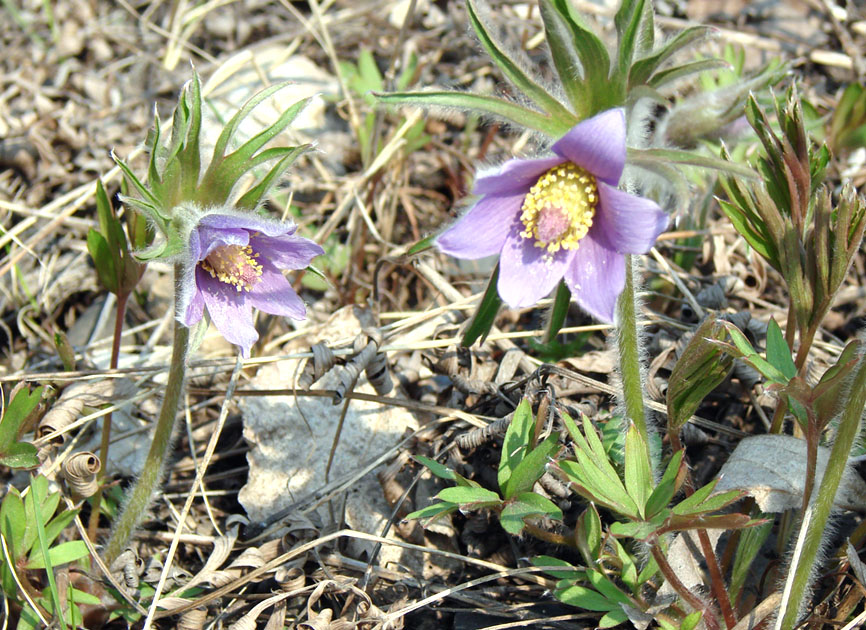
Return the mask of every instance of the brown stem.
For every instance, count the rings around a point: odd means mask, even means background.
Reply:
[[[731,604],[730,600],[716,555],[707,533],[703,528],[697,531],[703,554],[710,574],[711,589],[724,617],[727,628],[731,628],[736,624],[737,620]]]
[[[106,475],[112,422],[112,413],[107,413],[103,419],[100,452],[100,460],[101,464],[98,476],[99,486],[93,497],[87,532],[90,540],[96,540],[96,534],[98,527],[103,490],[103,483]],[[124,320],[127,303],[130,293],[126,291],[121,291],[117,294],[116,303],[116,316],[110,361],[110,369],[115,370],[118,366]]]
[[[721,630],[721,626],[719,620],[710,606],[699,598],[686,587],[680,580],[673,569],[667,561],[658,545],[654,543],[651,546],[651,552],[659,567],[660,571],[680,597],[691,607],[702,612],[703,620],[708,630]]]
[[[798,374],[803,375],[805,368],[805,363],[817,332],[817,325],[812,325],[806,331],[801,331],[800,338],[800,343],[795,360],[795,365],[798,371]]]

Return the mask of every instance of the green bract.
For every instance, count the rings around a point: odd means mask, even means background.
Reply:
[[[149,158],[147,184],[142,183],[125,162],[114,157],[136,195],[122,197],[125,203],[146,215],[154,224],[161,235],[150,248],[136,255],[143,260],[172,257],[183,251],[186,246],[185,236],[191,228],[189,212],[182,209],[224,206],[230,202],[237,209],[254,210],[288,167],[302,154],[310,149],[312,145],[262,148],[289,125],[306,105],[309,99],[301,100],[289,108],[272,124],[232,151],[240,124],[258,105],[289,84],[283,83],[268,87],[250,98],[223,128],[208,159],[203,159],[202,133],[202,99],[200,79],[197,74],[184,87],[174,112],[170,140],[163,137],[158,115],[145,143]],[[266,165],[268,170],[258,175],[255,183],[244,191],[237,190],[242,175]]]
[[[496,97],[448,91],[400,92],[376,95],[381,103],[472,111],[540,132],[552,138],[560,138],[578,122],[608,109],[631,105],[639,98],[648,98],[664,104],[667,100],[661,91],[677,80],[704,71],[728,67],[728,63],[721,59],[692,59],[679,64],[670,64],[673,57],[709,36],[714,29],[704,26],[693,26],[664,41],[656,41],[654,13],[651,0],[623,0],[614,18],[616,45],[613,53],[568,0],[538,0],[552,65],[556,72],[557,86],[546,86],[530,69],[530,65],[507,51],[508,47],[493,36],[485,14],[485,6],[478,0],[466,0],[469,20],[483,47],[508,81],[527,98],[528,106]],[[720,90],[709,93],[711,103],[703,102],[691,114],[705,119],[707,110],[716,113],[714,121],[701,120],[701,133],[711,133],[738,116],[743,99],[749,89],[756,89],[779,79],[778,68],[769,68],[753,79],[726,91]]]

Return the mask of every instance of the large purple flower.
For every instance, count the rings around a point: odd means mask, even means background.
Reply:
[[[499,295],[510,306],[516,308],[530,306],[549,294],[563,278],[579,305],[596,319],[613,322],[616,300],[625,284],[625,255],[647,252],[667,225],[667,216],[655,202],[617,190],[626,159],[626,136],[625,117],[622,109],[612,109],[580,122],[551,147],[555,156],[531,160],[514,159],[505,163],[496,173],[478,178],[472,193],[482,198],[436,239],[439,250],[458,258],[476,259],[500,253]]]
[[[240,347],[244,357],[248,357],[251,347],[259,337],[252,322],[252,306],[270,314],[287,316],[299,320],[305,318],[305,305],[280,270],[304,269],[317,256],[323,254],[323,249],[311,240],[295,235],[296,225],[289,223],[272,221],[250,214],[213,212],[203,215],[190,234],[188,255],[178,301],[178,319],[188,327],[200,321],[205,307],[218,330],[228,341]]]

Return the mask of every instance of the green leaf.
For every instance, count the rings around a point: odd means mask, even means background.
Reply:
[[[797,369],[793,360],[790,349],[779,326],[773,318],[768,321],[767,340],[767,359],[769,363],[779,370],[788,380],[797,375]]]
[[[286,81],[268,87],[258,92],[249,99],[236,113],[224,127],[214,146],[213,157],[213,162],[221,161],[224,156],[229,143],[243,120],[261,103],[279,91],[291,85],[291,82]]]
[[[693,515],[708,512],[716,511],[738,500],[742,495],[741,491],[735,490],[729,491],[710,496],[719,480],[715,479],[696,491],[691,495],[673,507],[672,512],[676,515]]]
[[[563,571],[555,570],[544,571],[546,574],[551,576],[556,579],[563,580],[575,580],[585,575],[585,571],[580,570],[564,560],[550,556],[544,555],[533,557],[530,561],[534,567],[563,567]]]
[[[502,502],[498,494],[484,488],[476,487],[459,486],[444,489],[438,493],[437,498],[448,503],[454,503],[460,505],[461,509],[477,509],[494,505],[498,505]]]
[[[847,376],[856,365],[861,343],[857,340],[852,340],[845,347],[834,365],[829,368],[822,376],[818,384],[813,391],[814,398],[813,403],[815,414],[820,426],[824,426],[836,415],[840,405],[844,404],[845,397],[840,394],[847,385]]]
[[[722,344],[730,352],[740,357],[750,365],[760,372],[764,377],[773,382],[778,384],[787,385],[789,380],[784,374],[763,358],[755,351],[746,337],[735,325],[729,322],[723,322],[726,327],[734,345],[733,347],[728,344]]]
[[[40,461],[37,456],[38,450],[33,444],[26,442],[19,442],[6,447],[0,454],[0,465],[12,468],[34,468],[40,466]]]
[[[719,204],[725,214],[732,223],[739,234],[743,236],[751,247],[755,250],[775,268],[779,268],[778,258],[774,248],[768,240],[765,234],[755,229],[754,224],[742,207],[720,199]]]
[[[409,256],[414,256],[433,247],[436,239],[439,235],[437,232],[436,234],[432,234],[422,239],[414,244],[408,249],[407,254]]]
[[[435,460],[424,456],[417,455],[413,455],[413,459],[425,466],[435,475],[443,479],[452,481],[456,479],[456,475],[454,471]]]
[[[751,180],[758,180],[760,175],[751,168],[737,163],[712,156],[699,154],[692,151],[676,149],[657,148],[641,149],[629,148],[627,152],[630,160],[648,161],[657,160],[682,165],[688,165],[728,174],[740,178]]]
[[[621,538],[629,538],[641,541],[647,540],[652,535],[659,529],[659,524],[653,522],[639,521],[631,521],[621,522],[617,521],[610,525],[610,533],[614,536]]]
[[[559,590],[555,593],[557,598],[564,603],[589,611],[608,612],[606,611],[620,610],[619,604],[610,601],[598,592],[582,586],[574,585],[564,589]]]
[[[587,74],[575,39],[574,32],[565,18],[553,4],[553,0],[539,0],[539,7],[544,26],[546,38],[555,67],[560,81],[572,107],[581,119],[592,116],[592,93],[589,87],[589,81],[585,79]]]
[[[517,465],[507,481],[503,490],[505,498],[509,499],[517,495],[530,490],[535,483],[545,472],[547,463],[560,448],[559,443],[559,433],[555,432],[550,435],[540,444],[529,452]]]
[[[359,52],[357,81],[355,83],[355,87],[358,94],[363,95],[370,91],[380,91],[384,89],[384,84],[383,79],[372,53],[369,49],[364,48]]]
[[[483,47],[502,72],[504,76],[540,108],[569,129],[578,122],[578,118],[570,112],[555,98],[525,73],[502,49],[496,41],[490,36],[478,15],[474,0],[467,0],[466,5],[470,21]]]
[[[731,572],[729,591],[732,601],[736,601],[748,576],[749,570],[763,545],[773,528],[773,520],[769,519],[765,524],[756,527],[748,528],[741,531],[734,558],[733,566]]]
[[[678,489],[678,485],[685,474],[686,468],[683,460],[684,450],[678,450],[671,458],[660,481],[650,495],[647,501],[645,510],[646,518],[650,519],[669,505]]]
[[[117,293],[119,287],[117,271],[110,247],[104,236],[92,228],[88,231],[87,238],[87,247],[90,255],[93,260],[100,282],[105,289],[113,293]]]
[[[589,499],[605,506],[619,513],[632,518],[639,518],[638,510],[633,500],[628,494],[619,479],[613,480],[603,474],[595,464],[582,452],[578,452],[578,462],[564,461],[559,462],[559,466],[575,485],[575,489]],[[589,496],[580,491],[585,490]]]
[[[524,398],[519,404],[513,415],[503,440],[503,444],[497,477],[500,489],[505,493],[510,479],[514,471],[523,459],[528,450],[532,448],[535,429],[535,420],[528,399]]]
[[[483,341],[490,332],[502,302],[499,296],[497,286],[499,271],[499,264],[497,263],[480,302],[461,340],[461,345],[468,348],[480,337]]]
[[[571,301],[571,293],[564,281],[561,281],[557,288],[553,304],[548,314],[548,322],[544,336],[544,342],[548,343],[554,340],[565,321]]]
[[[0,418],[0,452],[4,452],[7,447],[17,442],[21,425],[36,408],[42,397],[43,387],[38,387],[31,392],[28,387],[24,386],[16,392],[11,401],[3,412],[2,418]]]
[[[604,629],[614,627],[623,624],[629,620],[626,612],[621,608],[619,609],[614,609],[602,616],[602,617],[599,621],[598,629]]]
[[[724,347],[715,342],[727,338],[727,328],[718,320],[709,317],[697,329],[677,361],[669,379],[669,386],[666,394],[669,432],[677,432],[693,415],[705,397],[725,379],[733,366],[733,357],[724,351]]]
[[[547,515],[559,520],[563,516],[560,509],[550,500],[534,493],[528,492],[519,495],[512,500],[506,503],[499,515],[501,525],[506,531],[514,535],[519,535],[523,529],[525,517]]]
[[[71,344],[67,335],[61,330],[54,331],[54,344],[63,365],[65,371],[74,371],[76,366],[75,355],[75,351]],[[2,428],[0,428],[0,434],[2,434]],[[2,444],[2,438],[0,438],[0,444]]]
[[[587,580],[591,583],[592,587],[603,595],[611,602],[615,602],[628,605],[633,605],[632,600],[613,582],[603,572],[596,570],[587,570]]]
[[[499,98],[454,91],[426,91],[424,92],[395,92],[387,94],[375,93],[374,95],[380,104],[388,106],[408,105],[424,109],[435,108],[446,112],[456,110],[474,112],[538,131],[551,137],[558,138],[568,132],[572,126],[554,119],[546,115]]]
[[[595,566],[599,558],[602,547],[602,538],[603,534],[601,520],[594,506],[591,503],[580,515],[575,526],[575,540],[577,547],[583,558],[586,565],[590,567]]]
[[[26,569],[44,569],[48,566],[55,567],[59,565],[70,563],[85,557],[89,554],[88,548],[84,542],[80,540],[66,541],[48,550],[49,564],[46,565],[41,549],[36,549],[31,555],[26,565]]]
[[[254,154],[287,127],[306,106],[310,99],[306,98],[292,105],[271,125],[254,136],[229,155],[223,156],[214,149],[214,158],[203,177],[197,194],[198,200],[202,205],[220,205],[228,199],[231,190],[243,174],[256,165]],[[226,127],[223,134],[251,102],[259,103],[255,95],[238,113]],[[280,161],[286,168],[295,157],[288,161],[289,156]],[[269,92],[269,88],[261,92]]]
[[[50,545],[73,520],[78,511],[77,509],[74,510],[64,510],[58,514],[47,523],[45,527],[45,532],[46,544]]]
[[[707,37],[713,30],[708,26],[691,26],[681,31],[675,36],[658,48],[651,54],[636,61],[629,70],[629,88],[646,83],[658,69],[662,65],[675,54],[685,48]],[[727,63],[723,62],[724,66],[728,67]]]
[[[623,0],[614,18],[618,39],[617,78],[620,82],[627,78],[634,59],[652,48],[654,36],[653,10],[651,3],[644,0]]]
[[[279,182],[279,178],[297,159],[301,155],[311,150],[314,145],[306,144],[295,147],[279,148],[260,152],[252,161],[253,163],[273,159],[276,154],[282,154],[283,156],[258,183],[240,198],[236,204],[240,208],[252,210],[258,207],[272,187]]]
[[[648,85],[653,88],[658,89],[671,83],[691,75],[721,69],[726,69],[730,67],[726,60],[711,58],[709,59],[702,59],[678,65],[658,72],[653,75],[648,82]]]
[[[103,605],[102,599],[90,593],[74,588],[70,588],[71,600],[76,604],[82,604],[94,606],[99,606]]]
[[[408,520],[421,520],[425,521],[424,526],[428,525],[429,523],[446,514],[456,511],[459,507],[456,503],[442,502],[430,505],[409,514],[405,517]]]
[[[621,104],[623,97],[619,92],[623,86],[613,86],[609,78],[610,68],[610,57],[606,46],[569,0],[552,0],[556,13],[561,17],[569,31],[567,39],[563,36],[564,46],[573,48],[580,59],[580,66],[575,67],[575,73],[578,67],[583,69],[583,78],[586,88],[588,105],[584,105],[585,113],[580,118],[585,118],[610,108]],[[583,110],[578,105],[573,105],[579,114]],[[541,8],[543,19],[545,7],[543,2]],[[552,44],[551,52],[555,55]]]
[[[575,442],[577,463],[566,460],[559,461],[559,467],[576,485],[575,489],[580,492],[582,488],[589,493],[588,499],[597,501],[622,514],[639,519],[637,507],[627,492],[616,471],[611,464],[590,420],[584,414],[583,419],[584,428],[583,435],[579,432],[570,417],[563,413],[563,421]]]
[[[22,547],[27,521],[24,504],[19,492],[13,487],[8,490],[0,506],[0,530],[7,543],[11,557],[16,561],[29,550]]]
[[[694,611],[686,616],[680,624],[679,630],[695,630],[700,622],[702,618],[702,611]]]
[[[625,485],[627,491],[637,506],[640,516],[644,515],[646,503],[653,487],[652,471],[648,457],[648,448],[634,424],[630,423],[626,436],[625,461],[624,471]]]

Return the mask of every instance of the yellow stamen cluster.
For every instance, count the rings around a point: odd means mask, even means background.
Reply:
[[[565,162],[549,170],[540,177],[525,197],[520,218],[525,228],[520,234],[525,238],[533,238],[537,247],[544,248],[551,255],[562,249],[570,250],[578,248],[579,242],[587,233],[591,227],[599,199],[595,177],[579,166],[570,162]]]
[[[262,274],[262,265],[256,261],[260,254],[253,252],[250,246],[232,245],[225,245],[216,248],[200,263],[203,269],[213,277],[225,283],[234,285],[238,291],[249,291],[259,280]]]

